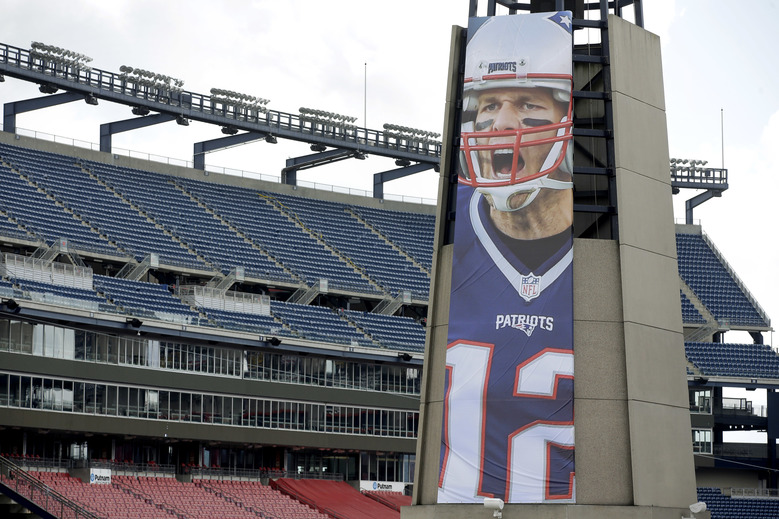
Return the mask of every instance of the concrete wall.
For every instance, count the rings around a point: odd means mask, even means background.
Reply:
[[[659,37],[617,17],[610,17],[609,22],[618,206],[620,237],[619,247],[625,339],[625,358],[634,506],[685,506],[696,501],[694,466],[690,441],[690,424],[675,242],[669,160]]]

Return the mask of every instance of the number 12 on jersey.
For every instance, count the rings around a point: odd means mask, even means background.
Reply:
[[[488,391],[498,391],[501,385],[490,384],[495,348],[493,344],[470,341],[456,341],[448,346],[446,364],[448,382],[444,402],[442,458],[438,497],[438,503],[481,502],[484,497],[500,497],[509,503],[573,502],[575,489],[572,457],[574,442],[573,411],[569,420],[527,419],[513,427],[511,406],[505,406],[501,417],[488,417],[488,400],[495,397]],[[560,379],[573,379],[573,354],[572,350],[545,348],[515,368],[509,398],[522,399],[511,403],[522,405],[526,400],[529,406],[538,399],[557,400]],[[497,420],[503,425],[508,425],[507,434],[500,437],[503,444],[498,446],[504,454],[499,464],[485,463],[487,449],[495,450],[496,446],[490,446],[487,428]],[[485,479],[502,482],[506,487],[495,491],[495,485],[485,485]],[[497,474],[486,478],[487,465]],[[503,373],[507,372],[507,366],[496,366]]]

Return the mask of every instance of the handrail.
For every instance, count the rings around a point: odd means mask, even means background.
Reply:
[[[0,484],[5,486],[18,495],[36,505],[45,511],[59,517],[66,517],[74,519],[100,519],[100,517],[90,512],[77,503],[70,500],[47,485],[26,473],[23,469],[6,458],[0,455]]]

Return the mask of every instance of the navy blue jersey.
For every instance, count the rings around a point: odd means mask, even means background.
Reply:
[[[481,194],[466,186],[459,186],[452,273],[452,289],[449,318],[445,403],[438,502],[481,502],[484,497],[498,497],[507,502],[559,502],[574,500],[573,464],[572,235],[568,237],[563,246],[549,251],[548,258],[532,272],[511,251],[492,225],[487,204]]]

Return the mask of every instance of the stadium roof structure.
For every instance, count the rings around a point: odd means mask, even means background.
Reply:
[[[119,73],[93,68],[85,64],[92,59],[66,50],[33,42],[31,50],[0,43],[0,79],[4,75],[39,84],[42,97],[6,103],[4,107],[3,130],[12,133],[16,132],[16,115],[23,113],[81,100],[90,105],[98,105],[100,100],[127,105],[136,117],[102,124],[100,128],[100,151],[111,152],[111,135],[171,121],[187,126],[190,120],[221,126],[226,137],[194,143],[193,160],[196,169],[205,169],[204,153],[258,140],[274,143],[280,138],[309,143],[314,154],[288,159],[282,174],[282,182],[292,185],[296,183],[296,171],[351,158],[363,159],[368,154],[394,158],[399,168],[374,174],[374,197],[382,199],[384,182],[438,167],[441,154],[441,144],[437,134],[396,125],[384,125],[384,130],[375,130],[354,126],[352,118],[316,109],[301,108],[297,114],[266,109],[267,100],[223,89],[211,89],[211,95],[182,90],[184,81],[123,65]]]

